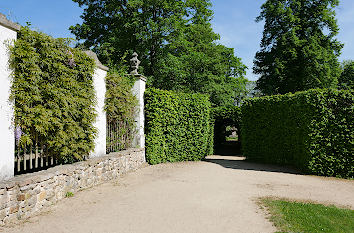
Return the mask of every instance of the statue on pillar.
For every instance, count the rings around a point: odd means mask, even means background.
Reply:
[[[138,55],[135,51],[132,56],[133,56],[130,60],[131,70],[130,74],[133,75],[137,76],[139,75],[138,70],[139,66],[141,62],[141,61],[138,60]]]
[[[133,95],[137,98],[139,105],[138,103],[135,119],[137,132],[133,139],[132,145],[135,147],[140,148],[144,148],[145,146],[144,125],[144,95],[146,84],[146,80],[144,76],[138,73],[138,69],[141,62],[141,61],[138,60],[138,53],[134,52],[131,59],[130,60],[131,71],[129,75],[134,77],[135,78],[135,82],[133,87],[132,90]]]

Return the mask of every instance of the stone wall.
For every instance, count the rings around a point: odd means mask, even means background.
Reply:
[[[80,162],[70,165],[61,165],[44,171],[18,176],[0,184],[0,225],[4,225],[11,222],[15,222],[20,219],[25,219],[39,213],[40,211],[66,197],[67,192],[75,193],[80,190],[91,187],[110,180],[118,178],[121,175],[138,168],[145,164],[145,149],[131,149],[124,151],[110,154],[106,156],[93,158],[86,161]]]

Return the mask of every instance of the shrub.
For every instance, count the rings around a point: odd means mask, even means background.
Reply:
[[[128,148],[132,146],[132,141],[136,131],[136,126],[135,119],[138,102],[137,98],[132,93],[133,82],[130,78],[126,76],[124,69],[119,71],[114,71],[109,73],[106,78],[106,86],[107,88],[105,102],[105,109],[107,116],[107,153],[120,151]]]
[[[353,152],[354,136],[353,125],[354,121],[353,104],[353,90],[340,91],[334,90],[324,90],[316,89],[313,90],[291,94],[271,96],[247,100],[242,107],[242,143],[245,156],[249,159],[272,163],[293,165],[305,172],[323,176],[354,177],[354,159]]]
[[[147,161],[151,164],[156,164],[166,162],[189,161],[195,161],[200,160],[210,153],[212,147],[211,143],[210,104],[208,96],[200,94],[193,94],[177,93],[169,91],[165,91],[156,89],[148,89],[145,94],[145,112],[146,122],[145,126],[146,142],[146,155]]]
[[[238,134],[239,134],[240,130],[240,122],[241,112],[240,107],[236,106],[223,106],[219,107],[216,107],[212,109],[212,117],[214,121],[214,142],[215,146],[217,146],[221,144],[221,143],[225,141],[226,137],[230,135],[230,132],[226,131],[228,126],[235,127]]]
[[[11,93],[11,98],[14,102],[14,122],[17,128],[21,128],[23,133],[20,141],[22,145],[41,145],[45,153],[52,155],[57,158],[60,162],[69,163],[82,159],[94,149],[94,140],[96,129],[92,126],[96,118],[95,107],[95,93],[93,83],[93,75],[95,66],[94,61],[81,51],[69,47],[70,39],[55,39],[43,33],[32,31],[27,27],[22,27],[18,35],[18,39],[11,48],[10,66],[13,70]]]

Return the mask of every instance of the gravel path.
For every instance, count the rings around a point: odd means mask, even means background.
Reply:
[[[275,228],[266,219],[265,213],[257,206],[256,201],[259,197],[271,196],[295,199],[308,200],[328,204],[334,204],[354,209],[354,181],[298,175],[295,171],[285,170],[275,166],[255,164],[246,162],[240,157],[224,156],[211,156],[202,162],[191,162],[150,166],[125,176],[116,181],[77,193],[74,197],[65,199],[45,213],[12,227],[0,229],[4,232],[49,233],[73,232],[78,233],[82,232],[109,233],[115,232],[124,233],[167,233],[171,232],[182,233],[200,233],[255,232],[259,233],[274,232]]]

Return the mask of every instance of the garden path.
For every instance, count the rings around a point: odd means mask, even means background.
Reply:
[[[133,233],[167,233],[171,232],[182,233],[200,233],[255,232],[260,233],[272,232],[276,230],[267,219],[264,211],[258,207],[256,203],[258,198],[268,196],[315,201],[320,203],[341,205],[354,209],[354,181],[320,177],[300,175],[293,171],[275,166],[250,163],[243,161],[243,157],[229,156],[210,156],[203,162],[188,162],[144,167],[138,171],[126,175],[118,180],[79,192],[73,197],[63,200],[47,212],[9,228],[0,229],[0,231],[7,232],[45,233],[88,232],[102,233],[106,232]]]

